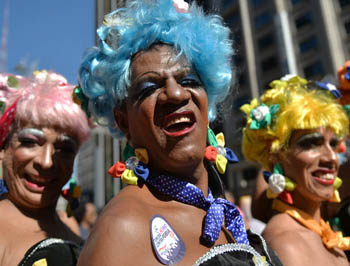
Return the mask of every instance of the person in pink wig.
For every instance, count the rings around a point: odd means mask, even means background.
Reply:
[[[54,72],[42,71],[34,73],[33,79],[25,77],[6,74],[0,74],[0,99],[4,106],[2,115],[0,119],[0,159],[3,165],[3,175],[0,181],[0,265],[75,265],[81,239],[70,230],[59,218],[55,209],[63,185],[70,179],[73,169],[73,162],[81,144],[89,138],[90,127],[86,115],[72,99],[73,86],[62,76]],[[76,203],[80,192],[78,186],[71,186],[70,194],[65,196]]]

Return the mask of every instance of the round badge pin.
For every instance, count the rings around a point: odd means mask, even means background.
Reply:
[[[155,215],[151,217],[150,225],[152,246],[157,257],[160,262],[165,265],[173,265],[181,261],[185,254],[186,250],[185,244],[181,238],[168,222],[165,218],[159,215]]]

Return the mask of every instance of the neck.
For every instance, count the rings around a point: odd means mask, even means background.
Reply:
[[[321,215],[320,209],[321,203],[321,202],[311,200],[310,198],[307,198],[301,194],[296,191],[293,194],[293,206],[305,212],[318,222],[320,221]]]
[[[171,172],[163,173],[160,171],[155,171],[159,174],[166,174],[177,178],[184,181],[191,183],[199,188],[207,198],[208,192],[208,172],[205,166],[203,161],[200,162],[200,163],[195,166],[187,167],[181,167],[180,171],[179,171],[175,173]]]
[[[55,206],[50,206],[43,208],[36,208],[38,209],[33,208],[29,208],[21,206],[14,201],[10,198],[6,196],[4,198],[19,211],[24,215],[28,217],[28,218],[32,218],[39,221],[49,221],[53,222],[59,219],[57,214],[56,211]]]

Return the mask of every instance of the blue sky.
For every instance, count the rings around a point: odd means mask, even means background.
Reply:
[[[64,75],[70,83],[76,84],[77,80],[77,73],[84,51],[95,44],[95,0],[0,0],[0,39],[2,39],[2,31],[4,12],[4,6],[6,1],[10,1],[10,10],[8,24],[9,28],[8,33],[6,72],[13,73],[20,62],[25,62],[28,68],[43,69],[49,69]]]

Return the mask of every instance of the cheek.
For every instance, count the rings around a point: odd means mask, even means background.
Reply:
[[[157,125],[158,127],[160,123],[157,119],[157,113],[155,110],[154,98],[150,96],[144,100],[142,104],[138,106],[134,106],[127,110],[128,115],[127,120],[128,118],[128,128],[130,136],[130,140],[136,142],[136,143],[145,138],[150,138],[149,134],[153,134],[152,132]]]
[[[310,154],[306,153],[300,153],[297,155],[293,155],[289,156],[283,166],[284,174],[289,177],[296,179],[305,171],[312,166],[315,162],[316,157],[314,156],[310,156]]]
[[[65,172],[72,172],[74,167],[74,162],[75,156],[69,156],[66,158],[57,158],[56,161],[57,164],[60,169]]]

